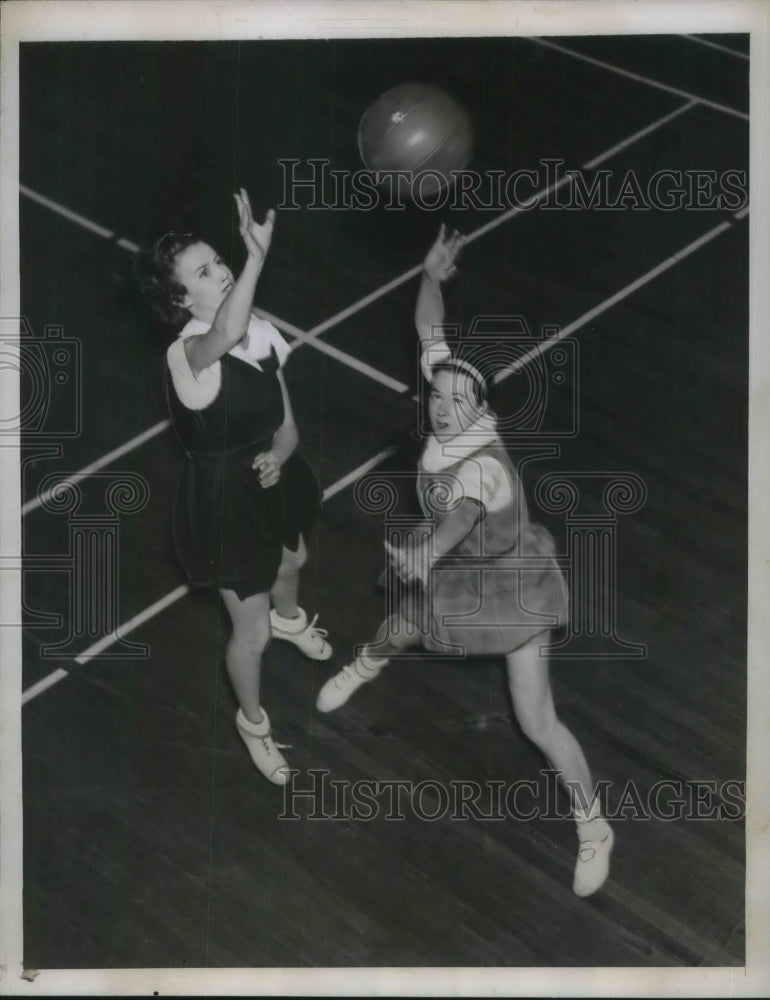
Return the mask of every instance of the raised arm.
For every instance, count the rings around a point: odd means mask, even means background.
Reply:
[[[441,325],[444,320],[444,305],[441,284],[456,273],[455,261],[466,239],[456,230],[449,234],[442,223],[437,238],[425,258],[415,312],[415,320],[418,336],[421,342],[435,338],[434,328]]]
[[[262,226],[254,221],[248,194],[242,187],[240,193],[234,195],[239,214],[239,230],[247,251],[247,259],[241,272],[217,311],[210,329],[207,333],[186,339],[185,346],[189,363],[196,374],[216,361],[235,346],[244,335],[248,327],[257,281],[261,272],[272,238],[275,215],[273,210],[269,210]]]

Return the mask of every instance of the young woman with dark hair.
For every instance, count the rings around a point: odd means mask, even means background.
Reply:
[[[274,326],[252,314],[256,286],[272,239],[275,216],[271,210],[261,226],[254,221],[248,195],[243,188],[235,197],[247,260],[237,277],[210,245],[191,234],[168,234],[135,258],[139,284],[158,315],[168,323],[186,323],[167,353],[167,399],[172,422],[185,456],[174,505],[173,530],[176,551],[192,585],[216,585],[234,626],[226,651],[226,665],[239,705],[235,723],[258,769],[273,783],[285,784],[291,771],[271,736],[270,721],[260,702],[260,674],[263,655],[271,636],[291,642],[312,659],[325,660],[332,654],[324,632],[297,604],[299,572],[307,557],[304,536],[316,518],[321,497],[314,472],[297,451],[298,435],[282,370],[290,349]]]

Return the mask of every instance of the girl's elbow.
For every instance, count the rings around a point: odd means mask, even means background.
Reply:
[[[229,302],[225,300],[219,308],[214,318],[212,328],[227,345],[229,349],[237,345],[246,332],[250,319],[250,314],[240,317],[234,314]]]

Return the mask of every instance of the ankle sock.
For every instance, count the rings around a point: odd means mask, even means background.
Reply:
[[[381,668],[389,663],[389,658],[385,657],[375,657],[364,654],[359,654],[356,658],[356,666],[360,665],[363,669],[363,674],[377,674]]]

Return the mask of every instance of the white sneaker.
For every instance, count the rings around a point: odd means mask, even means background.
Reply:
[[[272,608],[270,612],[270,619],[273,637],[293,644],[308,657],[317,660],[327,660],[332,654],[332,648],[325,638],[328,633],[326,629],[316,628],[317,614],[309,623],[305,610],[298,608],[299,613],[297,618],[283,618]]]
[[[579,841],[579,851],[574,875],[573,890],[579,897],[586,897],[597,891],[605,882],[609,874],[610,856],[614,843],[614,834],[612,829],[602,817],[586,821],[580,821],[576,823]]]
[[[369,660],[359,656],[351,664],[347,665],[338,673],[330,678],[322,687],[317,697],[316,706],[320,712],[329,712],[335,710],[345,703],[360,686],[376,678],[387,661],[383,660],[381,664],[376,664]]]
[[[239,707],[236,717],[236,724],[238,731],[247,747],[254,763],[263,775],[275,784],[284,785],[290,780],[291,771],[286,761],[271,736],[270,723],[266,712],[262,709],[263,721],[259,724],[251,723]]]

